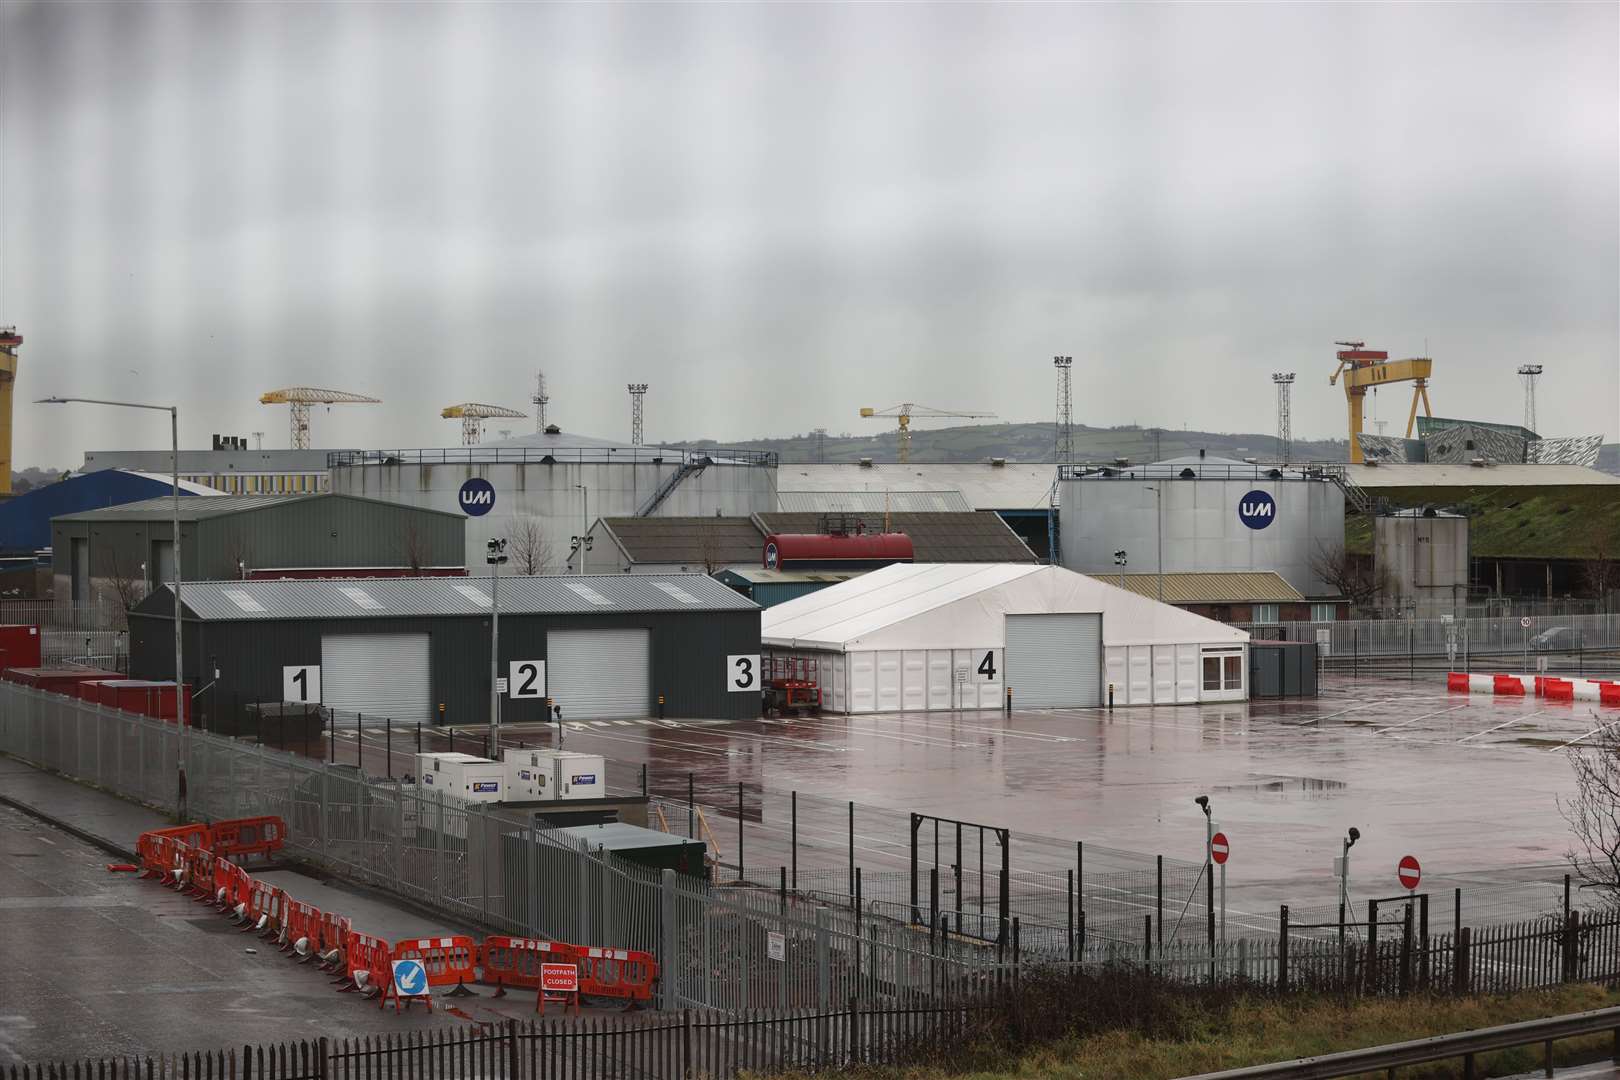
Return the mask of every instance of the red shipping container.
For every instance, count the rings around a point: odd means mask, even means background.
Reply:
[[[6,669],[5,678],[10,681],[36,688],[73,695],[75,687],[79,682],[123,678],[120,673],[103,669],[85,668],[59,668],[22,667]]]
[[[83,680],[63,688],[63,692],[88,702],[97,703],[101,700],[100,688],[104,680]]]
[[[39,667],[41,663],[41,637],[38,625],[0,625],[0,667]]]
[[[175,684],[171,681],[129,680],[106,680],[97,684],[97,698],[101,704],[159,719],[171,720],[175,719]],[[191,721],[188,692],[187,723]]]

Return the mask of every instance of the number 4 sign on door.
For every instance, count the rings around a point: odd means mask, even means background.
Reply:
[[[759,655],[730,655],[727,659],[727,689],[732,692],[758,691],[760,687],[759,664]]]

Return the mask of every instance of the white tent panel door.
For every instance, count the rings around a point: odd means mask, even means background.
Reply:
[[[876,652],[876,711],[900,711],[902,692],[901,652],[892,650]]]
[[[830,697],[824,699],[835,713],[843,713],[847,711],[847,674],[848,668],[846,656],[840,653],[831,655],[830,660],[824,660],[820,666],[824,680],[830,674]]]
[[[1174,704],[1176,700],[1176,647],[1172,645],[1155,645],[1153,649],[1153,703],[1158,704]]]
[[[955,707],[954,672],[952,662],[952,653],[948,650],[932,650],[927,653],[927,708],[931,710],[948,710]]]
[[[967,650],[953,650],[953,678],[959,679],[956,693],[957,709],[1001,709],[1003,700],[1004,688],[1004,651],[1000,649],[984,648]]]
[[[1014,707],[1087,707],[1101,704],[1101,614],[1006,615],[1006,684],[1012,688]]]
[[[1199,647],[1195,644],[1182,644],[1176,646],[1176,702],[1182,704],[1199,702],[1199,680],[1200,676],[1199,657]]]
[[[908,650],[902,654],[902,689],[901,704],[904,711],[920,711],[928,708],[928,675],[926,651],[916,650]]]
[[[1128,669],[1129,697],[1131,705],[1144,705],[1152,703],[1151,646],[1139,646],[1133,645],[1128,648]]]
[[[358,713],[378,721],[431,723],[434,718],[431,699],[430,642],[429,634],[375,634],[322,636],[321,644],[323,704],[340,712],[339,723],[353,723],[353,717],[340,714]]]
[[[650,631],[643,629],[600,629],[572,631],[554,631],[547,634],[547,672],[548,694],[561,709],[563,720],[648,716],[650,709]]]
[[[876,655],[873,651],[847,653],[849,668],[849,713],[867,713],[876,711]]]
[[[1123,705],[1130,704],[1128,688],[1127,670],[1128,648],[1124,646],[1108,646],[1106,650],[1106,672],[1107,684],[1115,689],[1115,703]]]

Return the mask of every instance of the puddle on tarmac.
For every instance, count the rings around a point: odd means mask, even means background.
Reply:
[[[1256,777],[1245,783],[1220,786],[1216,790],[1226,792],[1281,793],[1300,793],[1311,795],[1340,791],[1348,786],[1345,782],[1323,778],[1294,776],[1273,775]]]

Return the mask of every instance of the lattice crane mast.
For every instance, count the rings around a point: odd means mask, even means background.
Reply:
[[[267,392],[260,397],[260,402],[267,405],[286,404],[290,405],[290,438],[292,449],[308,449],[310,445],[310,426],[309,409],[312,404],[382,403],[380,399],[355,393],[310,387],[292,387]]]
[[[945,410],[936,409],[911,403],[904,403],[881,410],[867,407],[860,408],[859,415],[863,418],[896,418],[898,422],[898,450],[897,459],[900,464],[909,463],[911,433],[910,426],[913,417],[938,418],[994,418],[996,414]]]
[[[1411,438],[1419,402],[1423,404],[1425,416],[1433,416],[1426,389],[1432,370],[1433,359],[1426,357],[1409,358],[1390,362],[1388,351],[1366,349],[1364,342],[1339,341],[1334,343],[1342,348],[1337,354],[1338,366],[1330,376],[1330,385],[1336,384],[1342,374],[1344,392],[1347,400],[1350,459],[1351,463],[1362,463],[1363,457],[1358,437],[1363,430],[1363,411],[1367,390],[1382,385],[1405,381],[1413,381],[1413,394],[1405,438]]]
[[[448,406],[441,413],[441,418],[452,419],[458,418],[462,421],[461,444],[465,446],[477,445],[481,442],[483,421],[488,418],[522,418],[528,414],[500,406],[471,402]]]

